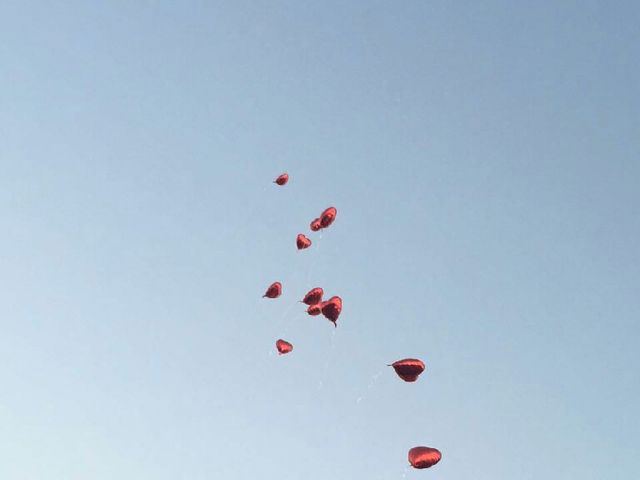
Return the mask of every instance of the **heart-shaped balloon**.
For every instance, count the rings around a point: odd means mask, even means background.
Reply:
[[[278,339],[276,343],[276,347],[280,355],[290,353],[293,349],[293,345],[290,343],[282,339]]]
[[[321,311],[324,316],[329,320],[334,323],[334,326],[337,326],[337,321],[342,309],[342,302],[341,298],[337,296],[333,296],[327,301],[322,303],[321,307]]]
[[[276,178],[273,183],[275,183],[280,186],[282,186],[286,184],[288,182],[289,178],[288,174],[287,173],[283,173]]]
[[[312,243],[310,239],[308,238],[303,234],[298,234],[296,240],[296,244],[298,249],[305,249],[311,246]]]
[[[280,296],[282,292],[282,286],[280,282],[274,282],[274,283],[270,285],[263,296],[264,299],[264,297],[271,298],[276,298]]]

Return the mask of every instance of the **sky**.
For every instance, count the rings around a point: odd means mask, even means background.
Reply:
[[[6,0],[0,4],[0,476],[12,480],[372,479],[621,479],[640,475],[640,370],[638,362],[640,335],[640,80],[637,2],[565,1],[373,1],[363,2],[257,1],[35,2]],[[337,325],[306,314],[298,299],[318,285],[345,302]],[[428,470],[409,469],[406,451],[421,444],[442,450],[442,462]],[[387,364],[408,356],[422,359],[428,367],[416,383],[404,383]],[[312,234],[308,223],[329,205],[338,208],[334,225]],[[292,354],[278,357],[273,343],[282,337],[295,345]],[[283,295],[275,300],[261,298],[268,284],[283,283]],[[308,250],[296,251],[295,235],[306,232],[314,244]],[[285,170],[291,179],[283,188],[270,182]]]

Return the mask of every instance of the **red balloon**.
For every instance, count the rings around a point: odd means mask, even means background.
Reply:
[[[279,175],[273,183],[275,183],[280,186],[282,186],[286,184],[288,182],[289,178],[288,174],[286,173],[282,173],[284,174]]]
[[[316,304],[308,307],[307,312],[309,315],[314,316],[320,315],[321,311],[321,304]]]
[[[296,240],[296,244],[298,249],[305,249],[311,246],[312,243],[310,239],[308,238],[303,234],[298,234]]]
[[[415,382],[420,374],[425,370],[425,363],[418,359],[414,359],[409,358],[397,361],[388,366],[393,367],[400,378],[407,382]]]
[[[417,469],[421,469],[428,468],[436,464],[441,460],[442,456],[441,452],[437,449],[423,446],[419,446],[410,449],[408,453],[408,459],[411,466]]]
[[[293,345],[290,343],[282,339],[278,339],[276,343],[276,347],[280,355],[290,353],[293,349]]]
[[[310,229],[315,232],[315,231],[319,231],[322,227],[321,224],[321,220],[318,218],[317,218],[313,220],[310,225]]]
[[[264,297],[271,298],[276,298],[280,296],[282,292],[282,286],[280,282],[274,282],[274,283],[270,285],[263,296],[264,299]]]
[[[328,301],[321,303],[321,311],[324,316],[329,320],[334,323],[334,327],[337,327],[337,321],[342,309],[342,302],[341,298],[337,296],[333,296]]]
[[[323,211],[320,217],[320,223],[322,228],[326,228],[331,225],[334,221],[337,214],[337,210],[333,207],[329,207]]]
[[[322,301],[323,291],[322,287],[317,287],[310,290],[304,297],[302,301],[304,303],[311,306],[318,304]]]

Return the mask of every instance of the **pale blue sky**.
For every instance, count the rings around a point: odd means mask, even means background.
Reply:
[[[0,4],[0,474],[2,480],[396,479],[631,479],[640,475],[640,367],[640,247],[640,94],[640,8],[636,2],[436,2],[432,1],[298,2],[43,2],[5,1]],[[336,330],[325,319],[308,317],[296,301],[315,285],[342,296],[345,306]],[[339,208],[336,223],[303,252],[295,251],[295,235],[329,204]],[[440,448],[444,459],[430,471],[406,470],[406,452],[417,444]],[[428,369],[416,384],[403,384],[385,364],[406,357],[423,358]],[[260,297],[274,280],[283,281],[284,295],[273,302]],[[279,336],[294,343],[295,352],[282,358],[272,353]],[[284,170],[292,176],[284,189],[269,183]]]

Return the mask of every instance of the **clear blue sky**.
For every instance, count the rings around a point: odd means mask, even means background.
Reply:
[[[640,475],[640,371],[638,357],[640,334],[640,81],[637,2],[558,1],[172,2],[94,2],[1,2],[0,18],[0,478],[9,480],[400,479],[498,480],[555,479],[632,479]],[[337,330],[325,319],[308,317],[296,301],[315,285],[345,299]],[[295,251],[295,235],[329,204],[338,207],[338,220],[304,252]],[[440,448],[444,459],[430,471],[407,471],[406,451],[417,444]],[[386,364],[404,357],[423,358],[428,369],[416,384],[403,383]],[[261,299],[267,284],[283,281],[284,295],[275,301]],[[275,356],[274,341],[281,336],[296,345],[292,355]],[[284,170],[292,176],[284,189],[269,183]]]

